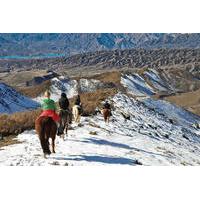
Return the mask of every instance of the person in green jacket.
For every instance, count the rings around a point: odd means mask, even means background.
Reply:
[[[59,122],[60,121],[60,117],[59,116],[56,112],[56,105],[54,101],[55,100],[50,99],[51,94],[50,93],[49,91],[46,91],[44,95],[45,98],[42,101],[41,106],[43,111],[40,116],[45,116],[52,117],[55,122]]]

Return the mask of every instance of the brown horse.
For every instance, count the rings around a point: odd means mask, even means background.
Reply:
[[[109,119],[111,115],[111,113],[110,109],[104,108],[105,109],[101,110],[101,112],[104,118],[105,124],[106,122],[109,123]]]
[[[72,121],[72,114],[70,110],[60,110],[59,114],[60,118],[60,124],[61,130],[58,131],[62,133],[59,133],[59,135],[63,137],[63,141],[64,139],[65,133],[67,137],[67,132],[69,125]]]
[[[39,137],[41,145],[44,155],[45,159],[46,157],[46,155],[50,155],[51,153],[49,146],[49,138],[53,139],[52,140],[52,152],[55,153],[55,141],[57,129],[57,126],[54,120],[50,117],[43,116],[38,118],[37,118],[35,122],[35,129]]]

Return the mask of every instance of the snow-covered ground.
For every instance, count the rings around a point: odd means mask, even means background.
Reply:
[[[147,98],[142,100],[141,101],[145,103],[146,106],[155,110],[156,112],[161,113],[167,116],[175,122],[184,127],[185,126],[191,126],[196,121],[197,124],[199,121],[199,116],[196,115],[187,111],[182,108],[164,100],[156,100],[151,98]]]
[[[195,129],[188,123],[183,126],[170,123],[169,119],[172,117],[165,113],[163,115],[161,110],[159,115],[159,113],[141,102],[129,97],[124,94],[119,93],[112,98],[114,109],[110,124],[104,124],[103,118],[100,114],[92,117],[85,117],[81,119],[81,126],[72,123],[72,129],[68,131],[68,136],[65,141],[57,137],[56,142],[56,153],[51,155],[48,159],[43,159],[39,140],[34,130],[30,131],[26,131],[17,137],[23,143],[3,147],[0,151],[0,165],[60,165],[62,166],[71,165],[132,165],[200,165],[200,141],[199,130]],[[198,119],[191,114],[183,111],[186,118],[190,117],[190,123],[194,122]]]
[[[108,87],[106,84],[98,80],[92,79],[80,79],[79,81],[70,79],[63,76],[59,76],[61,77],[58,77],[51,79],[51,84],[50,89],[51,93],[51,97],[54,101],[58,101],[58,100],[60,97],[62,92],[65,92],[68,98],[71,98],[77,95],[79,91],[80,92],[93,92],[97,90],[98,89]],[[33,99],[34,100],[38,102],[41,102],[44,97],[42,95],[38,97]]]
[[[144,72],[145,77],[147,77],[155,89],[159,91],[167,91],[168,89],[167,85],[165,83],[160,77],[158,73],[155,69],[147,69],[149,70]]]
[[[76,80],[72,80],[68,78],[63,77],[65,76],[62,76],[54,78],[51,81],[50,92],[51,90],[51,97],[54,101],[58,101],[58,100],[60,97],[62,92],[65,92],[68,98],[72,98],[74,96],[78,94],[78,82]],[[44,97],[43,98],[43,95],[33,99],[36,100],[34,101],[41,102]]]
[[[126,89],[127,87],[128,92],[129,92],[135,96],[147,96],[155,94],[154,89],[149,85],[148,84],[142,77],[137,74],[133,74],[127,75],[129,74],[124,74],[121,78],[121,83]]]
[[[4,113],[11,114],[11,113],[24,111],[30,109],[34,109],[38,107],[39,105],[38,103],[29,98],[24,96],[11,87],[3,83],[0,83],[0,113]]]

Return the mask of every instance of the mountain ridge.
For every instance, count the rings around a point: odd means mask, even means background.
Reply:
[[[40,55],[51,54],[64,54],[68,56],[81,53],[98,51],[105,50],[125,49],[138,48],[144,48],[148,49],[157,48],[200,48],[200,34],[198,33],[185,34],[177,33],[61,33],[5,33],[7,34],[1,33],[0,36],[0,48],[1,46],[0,56],[17,56],[15,55],[24,56]]]

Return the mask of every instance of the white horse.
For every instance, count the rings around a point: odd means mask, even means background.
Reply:
[[[74,105],[72,109],[72,111],[75,123],[80,123],[81,114],[80,110],[80,106],[78,105]]]

